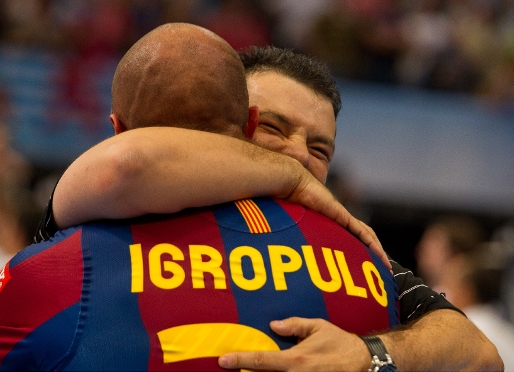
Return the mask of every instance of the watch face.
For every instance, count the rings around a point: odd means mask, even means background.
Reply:
[[[378,369],[379,372],[398,372],[398,369],[392,364],[388,364],[383,366]]]
[[[387,358],[380,360],[377,355],[373,356],[372,368],[368,371],[377,372],[398,372],[398,370],[396,366],[391,358],[388,354],[385,354]]]

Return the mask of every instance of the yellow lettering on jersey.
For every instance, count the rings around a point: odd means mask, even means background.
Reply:
[[[193,324],[174,327],[161,331],[157,333],[163,353],[163,363],[170,363],[194,359],[210,357],[217,357],[230,352],[265,351],[278,351],[279,347],[269,336],[258,330],[245,325],[228,323],[204,323],[202,324]]]
[[[355,296],[365,298],[367,298],[367,292],[365,288],[361,287],[355,285],[347,264],[344,253],[338,250],[334,251],[337,263],[343,279],[345,286],[347,294],[351,296]]]
[[[183,268],[175,262],[167,260],[163,261],[162,266],[161,265],[162,255],[167,254],[171,255],[173,260],[184,261],[184,254],[179,248],[171,244],[166,243],[162,243],[156,245],[150,249],[149,256],[149,269],[150,279],[155,286],[162,289],[173,289],[178,287],[185,281],[185,273]],[[163,270],[173,275],[166,278],[163,275]]]
[[[278,245],[269,245],[268,248],[270,259],[272,274],[276,290],[287,290],[287,284],[285,278],[285,273],[298,271],[302,265],[302,260],[300,254],[290,247]],[[283,257],[289,258],[289,262],[284,262]]]
[[[142,250],[141,244],[130,244],[131,268],[131,275],[132,279],[131,284],[131,292],[134,293],[142,292],[144,287],[144,268]]]
[[[342,285],[342,281],[332,254],[332,250],[328,248],[322,248],[323,256],[331,278],[331,281],[325,281],[321,276],[318,265],[315,258],[312,246],[308,245],[302,247],[302,249],[308,271],[312,281],[320,290],[327,292],[335,292],[340,289]]]
[[[387,294],[385,290],[384,283],[377,268],[369,261],[365,261],[362,265],[362,268],[371,293],[377,302],[384,307],[387,307],[388,301]],[[382,293],[378,293],[375,283],[373,279],[373,273],[377,277],[381,292]]]
[[[355,285],[352,274],[349,269],[344,252],[322,247],[323,257],[331,280],[323,279],[311,245],[301,245],[303,256],[291,247],[280,245],[268,245],[268,250],[274,287],[278,291],[283,291],[288,289],[286,278],[286,273],[292,273],[301,269],[304,260],[310,277],[314,285],[322,291],[327,292],[337,292],[344,285],[347,295],[368,298],[367,288]],[[149,250],[148,257],[148,266],[146,267],[141,244],[130,244],[131,270],[131,292],[138,293],[144,291],[144,274],[145,268],[149,271],[150,281],[157,287],[163,289],[176,289],[185,282],[185,269],[175,261],[185,261],[184,254],[180,248],[168,243],[162,243],[156,245]],[[228,264],[230,268],[229,274],[234,284],[243,290],[254,291],[263,287],[267,281],[267,274],[263,257],[260,251],[250,246],[239,246],[232,250]],[[223,258],[220,252],[213,247],[205,245],[189,245],[191,276],[193,288],[200,289],[205,287],[205,274],[213,275],[214,289],[227,289],[227,273],[222,269]],[[388,300],[384,282],[376,266],[371,261],[364,261],[361,267],[369,290],[374,299],[385,308],[388,304]],[[243,261],[244,257],[250,260],[253,271],[253,277],[248,273],[243,273]]]
[[[241,246],[236,248],[230,253],[229,262],[232,279],[235,284],[242,289],[250,291],[258,290],[266,284],[267,277],[263,258],[260,252],[255,248],[248,246]],[[246,256],[251,260],[254,273],[254,277],[250,279],[245,277],[242,268],[242,258]]]
[[[221,266],[223,259],[219,251],[212,247],[205,245],[190,245],[189,248],[191,264],[191,271],[193,288],[205,288],[205,280],[204,273],[210,273],[214,278],[214,289],[227,289],[225,274],[221,268]],[[203,257],[208,257],[209,261],[203,261]]]

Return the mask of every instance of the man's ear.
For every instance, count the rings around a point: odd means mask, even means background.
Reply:
[[[259,111],[257,106],[250,106],[249,109],[249,116],[248,121],[245,127],[245,137],[248,139],[252,139],[257,126],[259,122]]]
[[[122,123],[119,117],[115,114],[111,114],[109,117],[112,124],[112,125],[114,132],[115,135],[119,134],[127,130],[126,126]]]

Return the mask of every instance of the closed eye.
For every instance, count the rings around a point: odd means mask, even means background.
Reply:
[[[281,129],[276,125],[268,123],[269,122],[260,122],[259,125],[260,128],[265,130],[271,133],[283,134]]]
[[[313,156],[327,162],[331,162],[332,152],[322,147],[309,147],[309,149]]]

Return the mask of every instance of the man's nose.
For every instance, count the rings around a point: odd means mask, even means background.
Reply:
[[[288,156],[292,157],[297,160],[306,168],[308,168],[310,163],[310,155],[309,150],[306,144],[307,143],[297,142],[293,142],[288,145],[286,152]]]

